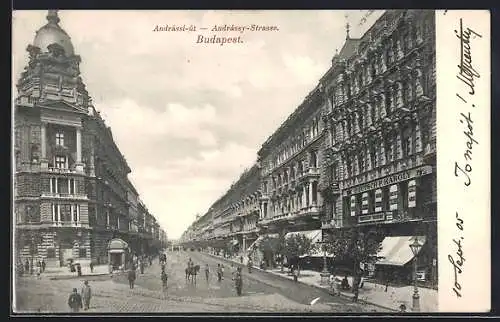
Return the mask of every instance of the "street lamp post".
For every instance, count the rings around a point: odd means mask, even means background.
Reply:
[[[417,235],[412,244],[409,245],[414,256],[414,291],[412,299],[413,299],[413,311],[416,312],[420,312],[419,295],[417,283],[417,264],[418,254],[421,248],[422,248],[422,244],[419,243]]]
[[[320,283],[322,285],[327,285],[329,280],[329,275],[330,275],[328,271],[327,264],[326,244],[325,242],[321,242],[321,243],[323,250],[323,268],[321,273],[320,274],[321,278]]]

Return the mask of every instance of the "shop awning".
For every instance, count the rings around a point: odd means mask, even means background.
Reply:
[[[380,259],[376,263],[376,265],[384,265],[399,266],[403,266],[413,259],[414,255],[409,245],[414,242],[415,236],[397,236],[395,237],[385,237],[382,243],[382,247],[376,256]],[[420,243],[424,245],[426,241],[426,236],[417,236]]]
[[[265,234],[267,235],[262,235],[260,236],[248,247],[247,252],[250,252],[254,250],[252,249],[255,249],[265,237],[276,238],[280,237],[279,236],[278,234]]]
[[[323,257],[324,255],[321,247],[322,237],[322,231],[320,230],[309,230],[311,231],[306,231],[290,232],[285,235],[285,238],[294,235],[303,235],[311,239],[314,247],[313,248],[308,254],[306,254],[299,256],[300,258],[311,257]],[[327,253],[326,256],[329,257],[333,257],[333,254]]]
[[[322,231],[320,230],[309,230],[311,231],[306,231],[290,232],[285,235],[285,239],[286,238],[293,235],[303,235],[307,237],[312,240],[312,243],[315,244],[322,241]]]

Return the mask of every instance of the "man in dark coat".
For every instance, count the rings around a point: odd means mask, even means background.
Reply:
[[[84,281],[84,285],[82,288],[81,295],[83,300],[84,306],[84,310],[88,310],[90,306],[90,300],[92,295],[91,288],[88,284],[89,284],[87,280]]]
[[[42,274],[45,270],[46,266],[46,263],[43,258],[41,264],[42,270]]]
[[[232,278],[235,283],[235,286],[237,293],[238,296],[241,296],[242,292],[242,274],[241,267],[238,267]]]
[[[134,284],[136,277],[136,273],[134,269],[130,269],[132,270],[129,270],[128,274],[128,278],[130,289],[132,289],[134,288]]]
[[[71,309],[72,312],[79,312],[80,308],[83,308],[82,299],[80,295],[77,291],[77,288],[73,288],[73,293],[71,293],[68,300],[68,304]]]

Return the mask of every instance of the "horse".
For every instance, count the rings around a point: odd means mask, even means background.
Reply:
[[[200,266],[198,265],[193,265],[195,266],[187,267],[185,270],[186,277],[186,281],[191,279],[191,283],[192,282],[196,283],[196,277],[200,270]]]

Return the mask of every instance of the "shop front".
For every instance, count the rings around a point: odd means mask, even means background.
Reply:
[[[377,259],[374,266],[375,270],[374,275],[377,280],[398,284],[407,285],[411,284],[413,281],[414,268],[413,264],[415,259],[415,255],[410,247],[415,240],[423,246],[416,255],[417,265],[417,280],[424,282],[426,279],[426,270],[419,264],[423,262],[420,259],[427,246],[427,236],[392,236],[390,237],[385,237],[381,244],[381,247],[377,255]]]

